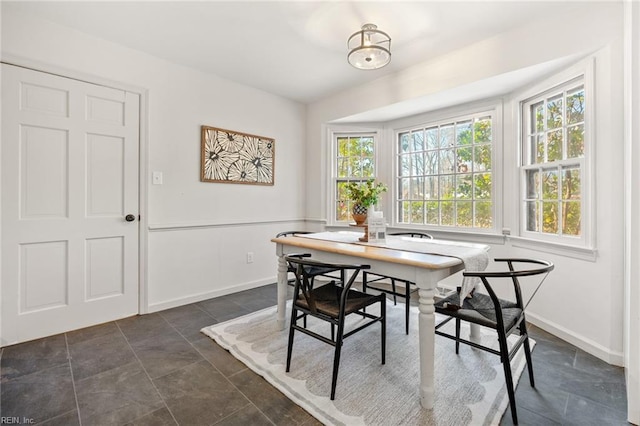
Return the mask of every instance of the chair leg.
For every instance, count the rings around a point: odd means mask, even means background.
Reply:
[[[405,282],[406,289],[405,294],[405,326],[407,336],[409,333],[409,328],[410,308],[410,299],[411,295],[410,290],[410,284],[409,282]]]
[[[535,388],[535,384],[534,377],[532,361],[530,347],[528,336],[527,337],[524,342],[524,346],[525,354],[528,370],[530,382],[531,387]]]
[[[335,395],[339,366],[344,327],[342,320],[338,326],[337,338],[335,342],[335,347],[333,369],[330,400],[335,400]]]
[[[286,368],[286,372],[290,372],[290,367],[294,338],[294,334],[295,330],[293,327],[296,321],[297,322],[296,318],[297,312],[295,309],[292,309],[291,320],[289,332],[288,344],[287,353]]]
[[[396,290],[395,279],[392,278],[391,281],[393,297],[394,305],[398,304],[397,303],[396,296]]]
[[[382,355],[381,357],[382,361],[382,365],[384,365],[386,361],[386,297],[383,296],[381,299],[381,323],[381,345]]]
[[[455,353],[458,354],[459,354],[459,350],[460,344],[459,340],[460,338],[461,320],[458,318],[456,318],[455,329],[456,334],[455,349]]]
[[[528,333],[524,320],[523,320],[520,327],[520,331],[521,335],[525,335],[526,337],[524,341],[524,348],[527,365],[531,387],[535,387],[533,368],[532,361],[530,346],[529,342]]]
[[[362,287],[362,291],[363,293],[367,293],[367,272],[363,271]],[[366,313],[366,305],[362,310],[362,311]]]
[[[509,399],[512,418],[514,424],[518,424],[516,407],[515,394],[509,356],[509,351],[506,339],[506,336],[502,333],[498,332],[498,338],[500,347],[501,359],[503,365],[503,369],[505,374],[505,380]]]

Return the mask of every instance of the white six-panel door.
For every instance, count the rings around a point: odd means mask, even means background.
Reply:
[[[2,240],[1,327],[1,346],[8,345],[129,316],[138,313],[138,238],[139,95],[49,74],[2,64],[2,162],[1,231]],[[126,215],[133,215],[133,221],[125,220]]]

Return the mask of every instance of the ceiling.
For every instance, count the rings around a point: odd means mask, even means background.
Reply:
[[[581,3],[573,1],[514,1],[325,1],[140,1],[72,1],[68,2],[48,1],[2,2],[3,11],[15,11],[34,15],[161,58],[219,76],[303,103],[309,103],[352,86],[373,80],[423,61],[534,21],[554,12],[580,7]],[[352,68],[346,61],[346,43],[349,36],[367,22],[375,23],[392,37],[392,59],[390,65],[379,70],[363,71]]]

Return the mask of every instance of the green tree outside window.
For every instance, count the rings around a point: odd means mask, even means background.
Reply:
[[[524,127],[528,130],[524,139],[527,144],[523,152],[530,154],[523,159],[525,175],[525,229],[530,232],[577,237],[581,235],[582,209],[581,190],[582,186],[581,169],[581,161],[585,155],[585,91],[582,82],[566,85],[567,88],[529,102],[527,116],[530,123]]]
[[[341,135],[335,138],[337,157],[335,175],[337,177],[336,182],[335,207],[336,205],[336,221],[351,221],[352,200],[349,197],[348,186],[350,182],[365,182],[370,179],[375,178],[375,147],[373,135]]]
[[[493,228],[492,179],[492,145],[493,139],[492,116],[484,114],[462,120],[445,122],[435,125],[403,132],[398,135],[398,141],[397,218],[400,223],[475,228]]]

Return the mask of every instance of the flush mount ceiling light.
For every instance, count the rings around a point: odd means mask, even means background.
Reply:
[[[362,29],[349,37],[348,42],[348,62],[356,68],[365,70],[376,69],[383,67],[389,63],[391,58],[390,46],[391,40],[388,34],[382,31],[378,30],[376,25],[368,23],[362,26]]]

